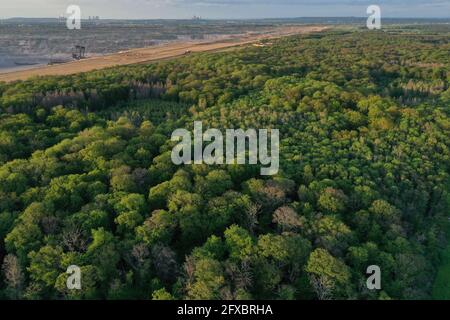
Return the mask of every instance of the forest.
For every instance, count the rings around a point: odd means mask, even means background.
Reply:
[[[331,29],[320,33],[282,38],[259,47],[247,46],[232,51],[194,54],[168,61],[107,69],[69,76],[42,77],[0,85],[0,299],[221,299],[225,300],[244,299],[323,300],[328,299],[430,299],[448,239],[450,176],[450,87],[450,30],[449,26],[373,31]],[[194,121],[202,121],[204,128],[263,128],[280,130],[280,169],[276,176],[261,176],[258,165],[173,165],[170,156],[174,144],[169,137],[176,128],[192,128]],[[82,290],[67,290],[67,269],[71,264],[82,268]],[[382,290],[368,290],[366,268],[371,265],[380,266]]]

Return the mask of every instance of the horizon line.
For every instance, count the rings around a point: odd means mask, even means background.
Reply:
[[[288,20],[297,19],[320,18],[348,18],[367,19],[367,16],[310,16],[288,17],[270,17],[250,18],[252,17],[244,18],[206,18],[200,17],[200,19],[186,18],[101,18],[100,16],[99,20],[121,20],[136,21],[167,20],[207,20],[217,21],[226,20]],[[9,17],[0,17],[0,20],[25,19],[38,19],[57,20],[62,17],[37,17],[15,16]],[[430,19],[443,20],[447,19],[450,20],[450,16],[448,17],[416,17],[418,16],[404,17],[389,16],[382,19]],[[87,18],[83,18],[80,20],[89,20],[89,17],[96,17],[95,16],[88,16]]]

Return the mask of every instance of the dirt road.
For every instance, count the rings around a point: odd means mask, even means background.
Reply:
[[[25,80],[31,77],[50,75],[67,75],[72,74],[121,65],[127,65],[154,61],[176,57],[184,55],[188,51],[193,53],[220,50],[239,46],[257,42],[266,39],[273,39],[298,34],[302,34],[314,32],[319,32],[327,28],[323,26],[293,26],[276,28],[263,34],[249,34],[241,36],[231,36],[228,38],[212,42],[199,41],[179,42],[158,46],[130,50],[113,54],[88,58],[83,60],[48,66],[43,66],[31,69],[0,74],[0,81],[10,82],[17,80]]]

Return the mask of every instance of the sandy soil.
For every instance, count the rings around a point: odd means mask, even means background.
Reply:
[[[135,64],[172,58],[184,55],[186,51],[195,52],[202,52],[220,50],[253,43],[266,39],[273,39],[286,36],[314,32],[319,32],[327,28],[323,26],[294,26],[290,27],[282,27],[271,30],[263,34],[248,34],[241,36],[230,36],[229,38],[211,42],[199,41],[191,41],[171,43],[164,45],[138,49],[134,49],[113,54],[88,58],[83,60],[48,66],[42,66],[30,69],[0,74],[0,81],[10,82],[17,80],[25,80],[31,77],[50,75],[65,75],[72,74],[121,65]]]

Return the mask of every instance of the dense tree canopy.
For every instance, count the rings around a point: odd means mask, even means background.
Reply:
[[[40,78],[0,85],[0,231],[1,297],[32,299],[326,299],[339,298],[382,299],[429,298],[439,259],[439,250],[445,243],[444,229],[449,208],[445,201],[449,191],[450,92],[449,31],[437,33],[342,32],[330,31],[314,35],[284,38],[262,47],[248,47],[223,53],[196,54],[171,61],[145,65],[120,67],[70,76]],[[270,178],[259,176],[259,169],[249,165],[174,165],[170,159],[172,130],[191,127],[195,119],[212,128],[277,128],[281,132],[280,173]],[[367,266],[375,264],[382,268],[382,291],[369,291],[365,286]],[[82,272],[82,290],[72,292],[65,287],[69,265],[79,265]]]

